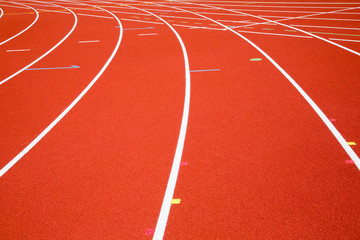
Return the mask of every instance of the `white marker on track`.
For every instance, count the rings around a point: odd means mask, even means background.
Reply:
[[[6,52],[21,52],[30,51],[30,49],[16,49],[12,50],[6,50]]]
[[[80,41],[77,43],[93,43],[100,42],[100,40],[90,40],[86,41]]]

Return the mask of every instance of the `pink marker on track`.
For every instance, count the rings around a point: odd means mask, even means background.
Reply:
[[[145,229],[145,231],[144,235],[149,236],[149,235],[153,235],[155,231],[155,229]]]
[[[353,160],[345,160],[345,163],[348,164],[355,164]]]

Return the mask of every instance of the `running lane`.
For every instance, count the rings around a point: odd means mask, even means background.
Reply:
[[[360,182],[358,169],[354,165],[344,163],[349,158],[335,138],[309,105],[289,82],[268,60],[242,39],[230,32],[178,28],[188,49],[191,66],[193,70],[220,69],[220,71],[192,72],[192,92],[191,111],[183,158],[183,165],[180,171],[174,199],[181,199],[180,204],[173,204],[171,210],[164,239],[337,239],[341,238],[354,239],[359,235],[359,215],[360,205],[358,201]],[[309,52],[308,48],[327,47],[324,43],[307,38],[283,38],[271,36],[271,48],[263,48],[266,52],[277,60],[279,55],[287,59],[302,61],[311,64],[317,60],[304,60],[291,52],[289,57],[288,46],[295,46],[305,52]],[[307,79],[304,75],[292,77],[301,84]],[[258,36],[255,43],[267,42],[265,36]],[[342,52],[333,46],[333,54],[340,57]],[[317,81],[326,81],[325,75],[319,76]],[[287,70],[288,62],[279,62]],[[328,61],[327,67],[332,67],[334,63]],[[315,103],[321,98],[314,96]],[[295,54],[302,51],[294,49]]]
[[[184,59],[181,47],[173,32],[165,25],[129,21],[123,23],[124,33],[120,48],[108,68],[88,93],[50,133],[1,178],[0,192],[1,214],[1,238],[10,239],[20,239],[24,237],[32,239],[50,238],[55,239],[138,239],[152,237],[147,235],[155,226],[178,138],[184,100],[185,84]],[[64,51],[77,53],[66,58],[67,62],[80,56],[88,61],[81,62],[79,70],[84,68],[88,71],[97,67],[98,56],[91,51],[80,52],[81,45],[74,41],[100,39],[101,45],[104,35],[111,39],[117,36],[119,29],[111,19],[106,26],[97,18],[85,17],[79,20],[78,31],[69,39],[69,43],[63,45],[59,54],[53,53],[49,58],[65,63]],[[90,79],[86,72],[79,74],[73,71],[67,79],[60,79],[68,84],[79,79]],[[54,98],[61,97],[65,89],[51,94]],[[104,32],[92,32],[96,35],[86,34],[85,29],[92,30],[97,29]],[[114,46],[113,42],[107,42],[104,46]],[[98,19],[93,22],[86,19]],[[117,13],[118,18],[124,16]],[[117,9],[105,7],[110,10]]]

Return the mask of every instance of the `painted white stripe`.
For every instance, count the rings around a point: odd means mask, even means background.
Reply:
[[[228,20],[217,19],[216,21],[223,22],[227,22],[242,23],[251,23],[251,21],[249,20],[238,21]]]
[[[113,19],[113,17],[109,17],[105,16],[95,15],[87,14],[77,13],[77,15],[85,16],[94,17],[100,18]]]
[[[160,15],[160,17],[176,18],[184,19],[197,20],[204,21],[204,19],[198,18],[194,18],[182,16],[170,16]]]
[[[148,13],[152,15],[160,20],[170,28],[177,38],[181,46],[184,57],[185,73],[185,95],[183,112],[181,124],[180,131],[176,148],[172,166],[170,174],[161,209],[157,223],[153,239],[162,239],[164,234],[169,213],[171,206],[171,201],[173,197],[174,192],[180,166],[181,159],[183,151],[186,133],[188,121],[190,104],[190,73],[189,62],[187,52],[184,44],[180,36],[174,28],[167,22],[159,16],[146,10],[138,8],[131,6],[131,7]]]
[[[325,26],[320,26],[304,25],[296,25],[290,24],[290,26],[299,27],[317,28],[323,28],[336,29],[351,30],[360,30],[360,28],[356,28],[342,27]]]
[[[30,49],[17,49],[13,50],[6,50],[6,52],[19,52],[30,51]]]
[[[309,36],[295,35],[283,34],[271,33],[259,32],[247,31],[237,30],[237,32],[247,33],[258,34],[268,35],[279,36],[291,37],[304,38],[313,38]]]
[[[150,11],[157,12],[161,12],[168,13],[166,12],[172,13],[180,12],[178,11],[164,10],[160,9],[145,9],[149,12],[152,12]],[[145,10],[144,8],[143,10]]]
[[[159,16],[146,10],[131,6],[129,7],[142,11],[146,12],[159,19],[170,28],[177,38],[181,46],[184,57],[185,73],[185,95],[183,112],[179,135],[174,157],[172,166],[170,174],[161,209],[157,223],[153,239],[162,239],[164,234],[169,213],[177,179],[180,166],[181,159],[183,151],[186,133],[188,121],[190,104],[190,73],[189,62],[187,52],[184,44],[180,36],[174,28],[167,22]],[[135,0],[130,2],[136,2]]]
[[[164,23],[158,22],[147,21],[139,20],[129,19],[121,18],[121,20],[127,21],[142,22],[147,23],[158,24],[162,24]]]
[[[360,19],[347,19],[331,18],[311,18],[306,17],[301,19],[306,20],[319,20],[334,21],[360,21]]]
[[[304,1],[296,2],[258,2],[258,1],[255,3],[266,4],[305,4],[309,4],[314,5],[312,4],[319,5],[333,5],[350,4],[359,5],[360,3],[358,2],[302,2]],[[255,2],[247,1],[192,1],[196,4],[206,2],[213,2],[230,3],[239,3],[252,4]],[[178,2],[183,2],[181,1],[175,1]],[[183,3],[186,3],[184,0]],[[204,6],[208,6],[210,5],[206,5]]]
[[[137,13],[129,12],[116,11],[112,11],[112,12],[117,13],[128,14],[133,15],[137,15],[150,16],[150,14]]]
[[[4,12],[2,8],[0,8],[0,18],[2,18]]]
[[[0,6],[5,7],[9,7],[21,9],[28,9],[26,10],[30,9],[28,7],[16,6],[5,4],[0,4]]]
[[[33,65],[38,62],[50,53],[66,40],[72,33],[76,27],[77,25],[78,20],[76,14],[72,11],[69,9],[65,7],[59,6],[60,7],[72,13],[72,14],[74,18],[74,23],[71,29],[66,35],[65,37],[61,39],[58,43],[45,53],[41,56],[32,62],[16,72],[10,76],[1,81],[0,80],[0,85],[1,85],[8,81],[22,72]],[[55,5],[53,4],[52,4],[50,5]]]
[[[36,23],[39,17],[39,14],[37,10],[30,6],[18,3],[12,2],[10,3],[12,3],[20,5],[28,8],[34,11],[36,15],[36,16],[33,22],[24,29],[18,33],[7,39],[1,42],[0,41],[0,46],[6,43],[7,42],[8,42],[17,37],[28,30],[29,29]],[[1,81],[0,84],[1,86]]]
[[[89,40],[85,41],[80,41],[77,43],[93,43],[100,42],[100,40]]]
[[[152,35],[156,35],[159,33],[147,33],[145,34],[138,34],[138,36],[147,36]]]
[[[172,24],[173,26],[186,27],[190,29],[202,29],[211,30],[215,30],[226,31],[226,29],[215,28],[205,27],[198,26],[188,25],[176,24]]]
[[[230,10],[241,11],[248,11],[253,12],[257,11],[262,12],[276,12],[293,13],[312,13],[317,14],[315,13],[320,13],[322,14],[323,12],[300,11],[292,11],[276,10],[266,10],[250,9],[232,9]],[[353,14],[357,15],[360,14],[360,13],[355,13],[349,12],[351,13],[342,12],[338,13],[340,12],[335,12],[332,14],[350,14],[355,15]]]
[[[277,12],[292,13],[320,13],[318,12],[301,11],[293,11],[277,10],[267,10],[251,9],[230,9],[232,10],[239,11],[243,11],[258,12],[258,11],[263,12]]]
[[[62,120],[65,116],[82,98],[89,90],[95,83],[100,77],[106,69],[114,57],[120,45],[122,39],[123,33],[122,26],[120,20],[112,13],[104,9],[104,10],[110,14],[115,18],[118,23],[120,27],[119,34],[119,38],[115,47],[111,55],[104,65],[100,71],[95,77],[87,86],[65,110],[47,127],[25,148],[15,157],[6,165],[0,170],[0,178],[12,167],[27,153],[48,133],[52,130],[52,128]],[[77,15],[73,14],[75,17]]]
[[[307,94],[296,82],[285,70],[258,46],[242,35],[238,33],[232,29],[212,19],[205,17],[214,22],[215,22],[231,31],[249,43],[268,59],[289,81],[298,91],[310,105],[325,124],[349,156],[355,163],[360,171],[360,160],[356,153],[352,149],[344,138],[322,111],[317,105]],[[338,44],[332,42],[328,40],[302,30],[280,23],[277,24],[294,29],[327,42],[354,53],[360,56],[360,54],[350,49],[344,47]],[[275,23],[276,22],[262,18],[262,20],[269,21]],[[245,14],[247,15],[259,18],[259,17],[249,14]],[[212,7],[208,5],[198,4],[207,7]],[[233,12],[233,10],[227,10]],[[225,8],[221,10],[226,10]],[[214,7],[218,9],[220,8]]]
[[[330,38],[329,37],[330,40],[341,41],[355,42],[359,42],[360,44],[360,40],[345,39]]]
[[[345,7],[333,7],[329,6],[325,7],[315,6],[276,6],[258,5],[240,5],[222,4],[212,4],[210,5],[217,6],[223,6],[234,7],[232,6],[239,7],[250,7],[267,8],[299,8],[322,9],[336,9],[347,8]]]

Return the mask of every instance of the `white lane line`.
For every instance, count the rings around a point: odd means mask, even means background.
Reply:
[[[190,25],[176,24],[172,24],[173,26],[186,27],[190,29],[200,29],[213,30],[217,30],[226,31],[226,29],[214,28],[206,27],[196,26]]]
[[[307,11],[293,11],[277,10],[266,10],[250,9],[232,9],[230,10],[239,11],[248,11],[253,12],[257,11],[264,12],[276,12],[293,13],[309,13],[314,14],[321,13],[323,12],[315,12],[311,11],[313,12]],[[360,13],[340,13],[336,12],[333,14],[353,14],[357,15],[360,14]],[[342,8],[341,10],[343,10]]]
[[[121,18],[121,20],[127,21],[142,22],[146,23],[159,24],[164,24],[160,22],[145,21],[141,20],[137,20],[131,19]]]
[[[290,24],[290,26],[299,27],[317,28],[326,28],[335,29],[350,30],[360,30],[360,28],[355,28],[345,27],[341,27],[325,26],[321,26],[305,25],[298,25]]]
[[[19,52],[30,51],[30,49],[16,49],[12,50],[6,50],[6,52]]]
[[[119,48],[120,44],[123,34],[122,26],[120,21],[114,14],[110,12],[105,9],[102,9],[114,17],[118,23],[120,27],[119,34],[119,38],[115,47],[111,55],[108,59],[105,64],[100,71],[94,78],[86,87],[75,99],[56,119],[37,136],[31,143],[27,146],[15,157],[6,165],[0,170],[0,178],[12,167],[28,152],[49,132],[51,131],[53,127],[62,120],[65,116],[82,98],[89,90],[95,83],[100,77],[106,69],[114,57]],[[75,18],[77,16],[74,14]]]
[[[84,41],[78,41],[78,43],[96,43],[101,41],[99,40],[88,40]]]
[[[290,18],[282,16],[278,16],[262,15],[257,15],[258,17],[271,18],[283,18],[281,21],[289,20],[295,19],[310,20],[316,20],[333,21],[360,21],[360,19],[348,19],[330,18],[319,18],[305,17],[307,16],[302,17],[298,17]],[[262,22],[260,23],[256,23],[259,24],[263,24],[267,22]],[[276,20],[279,21],[280,20]]]
[[[360,40],[345,39],[330,38],[329,37],[330,40],[339,41],[355,42],[359,42],[360,44]]]
[[[181,46],[184,58],[185,72],[185,95],[183,112],[181,124],[180,131],[176,148],[172,166],[166,189],[162,205],[157,223],[154,234],[153,239],[162,239],[164,234],[169,213],[171,206],[171,200],[172,200],[176,184],[180,166],[183,151],[186,133],[188,121],[190,104],[190,70],[188,56],[185,46],[180,36],[177,32],[169,23],[159,16],[146,10],[138,8],[131,6],[131,7],[139,10],[144,11],[159,19],[170,28],[177,38]],[[135,0],[130,2],[136,2]]]
[[[0,8],[0,18],[2,18],[4,12],[2,8]]]
[[[356,5],[360,4],[359,2],[302,2],[304,1],[298,2],[258,2],[258,1],[255,3],[266,4],[309,4],[314,5],[312,4],[319,5],[335,5],[348,4],[352,4]],[[231,3],[239,3],[252,4],[255,2],[247,1],[206,1],[205,2],[212,2]],[[196,4],[202,3],[203,1],[192,1]],[[176,1],[174,0],[174,2],[182,2],[180,1]],[[208,6],[210,5],[206,5],[204,6]],[[185,4],[185,1],[184,2]]]
[[[145,34],[138,34],[138,36],[147,36],[154,35],[158,35],[158,33],[147,33]]]
[[[12,2],[10,3],[12,3],[20,5],[28,8],[29,9],[33,10],[35,12],[36,16],[33,22],[24,29],[18,33],[7,39],[1,42],[0,41],[0,46],[13,39],[17,37],[28,30],[29,29],[36,23],[39,17],[39,14],[37,10],[30,6],[18,3]],[[1,81],[0,84],[1,86]]]
[[[111,12],[118,13],[126,14],[135,15],[150,16],[150,14],[137,13],[127,12],[117,11],[113,11]]]
[[[237,32],[247,33],[258,34],[266,35],[281,36],[290,37],[305,38],[313,38],[309,36],[295,35],[283,34],[271,33],[259,32],[247,31],[237,30]]]
[[[71,34],[73,32],[77,25],[78,20],[76,14],[68,8],[57,5],[59,7],[63,8],[68,11],[71,12],[74,18],[74,23],[71,29],[66,35],[65,37],[61,39],[58,43],[45,53],[41,56],[32,62],[16,72],[10,76],[1,81],[0,80],[0,85],[1,85],[8,81],[22,72],[33,65],[38,62],[50,53],[66,40]],[[49,4],[54,5],[54,4],[49,3]]]
[[[113,19],[113,17],[111,17],[96,15],[89,14],[75,13],[78,15],[84,16],[95,17],[100,18]]]
[[[251,21],[249,20],[236,21],[232,20],[224,20],[220,19],[222,20],[218,19],[217,20],[217,21],[222,22],[227,22],[242,23],[251,23]]]
[[[204,21],[204,19],[198,18],[194,18],[182,16],[170,16],[160,15],[160,17],[176,18],[185,19],[196,20],[200,20]]]
[[[345,7],[329,7],[311,6],[276,6],[258,5],[238,5],[220,4],[212,4],[210,5],[217,6],[225,6],[234,7],[232,6],[239,7],[254,7],[275,8],[307,8],[324,9],[336,9],[347,8]]]
[[[331,132],[338,141],[345,151],[349,156],[355,163],[360,171],[360,160],[358,156],[348,144],[344,138],[322,111],[317,105],[307,94],[296,82],[284,69],[265,52],[262,49],[245,37],[237,32],[221,23],[207,17],[202,16],[226,28],[234,33],[246,41],[250,44],[256,49],[272,63],[288,80],[298,91],[314,110]],[[193,13],[196,15],[200,16],[199,14]],[[209,6],[208,4],[204,6]],[[188,3],[191,4],[193,3]],[[227,9],[222,9],[225,10]],[[306,31],[301,31],[304,32]],[[314,34],[309,34],[312,35]]]
[[[28,9],[26,10],[30,9],[28,7],[16,6],[4,4],[0,4],[0,6],[5,7],[9,7],[21,9]]]

